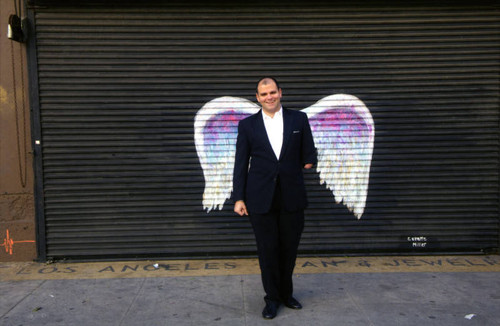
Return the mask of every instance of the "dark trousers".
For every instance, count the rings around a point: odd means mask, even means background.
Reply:
[[[265,214],[250,214],[250,219],[256,239],[260,267],[263,286],[266,294],[265,300],[278,302],[287,300],[292,297],[293,291],[292,277],[301,235],[304,227],[304,215],[303,210],[292,212],[288,212],[283,209],[282,200],[279,183],[276,187],[271,210]]]

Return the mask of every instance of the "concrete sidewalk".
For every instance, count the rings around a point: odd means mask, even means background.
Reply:
[[[47,279],[18,280],[6,279],[0,282],[0,325],[226,325],[441,325],[500,325],[500,273],[495,265],[490,271],[391,272],[331,272],[294,275],[295,295],[304,306],[303,310],[297,311],[282,307],[274,320],[265,320],[260,316],[264,305],[262,288],[259,274],[161,277]],[[392,258],[387,258],[394,265]]]

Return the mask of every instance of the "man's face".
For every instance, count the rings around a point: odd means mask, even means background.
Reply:
[[[265,85],[262,81],[258,86],[258,91],[256,95],[257,100],[262,106],[263,110],[267,113],[272,115],[278,111],[281,107],[281,102],[280,102],[282,95],[281,89],[278,89],[276,84],[272,81],[268,81]]]

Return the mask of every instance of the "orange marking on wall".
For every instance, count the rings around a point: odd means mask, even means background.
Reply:
[[[10,254],[8,255],[13,255],[13,250],[14,244],[19,243],[33,243],[36,241],[32,240],[21,240],[15,241],[11,238],[10,237],[10,233],[8,229],[6,231],[6,238],[4,238],[3,242],[0,246],[4,246],[5,248],[6,253]]]

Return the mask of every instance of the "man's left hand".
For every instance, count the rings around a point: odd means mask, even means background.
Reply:
[[[309,163],[304,165],[304,169],[310,169],[314,166],[313,165],[312,163]]]

